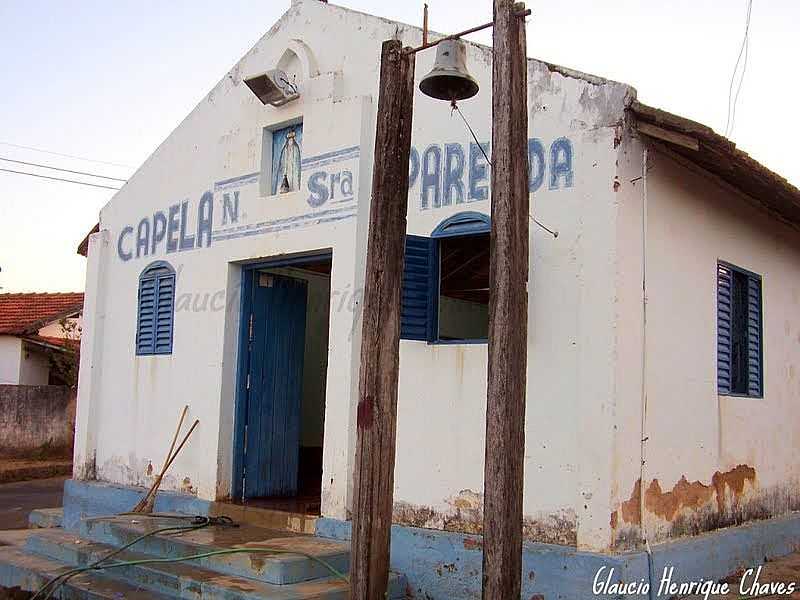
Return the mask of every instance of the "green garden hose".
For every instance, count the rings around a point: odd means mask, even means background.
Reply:
[[[38,590],[31,600],[50,600],[55,592],[72,578],[82,573],[129,566],[175,563],[217,556],[237,554],[291,554],[303,556],[323,566],[334,576],[346,582],[350,582],[348,578],[329,563],[319,557],[299,551],[265,547],[253,548],[233,548],[223,549],[176,558],[151,558],[128,561],[121,561],[108,564],[103,564],[111,558],[128,549],[144,539],[163,533],[184,533],[201,529],[214,525],[229,526],[237,526],[229,517],[204,517],[191,517],[193,525],[166,527],[157,529],[142,535],[91,564],[67,571],[53,578]],[[46,590],[46,595],[42,595]]]

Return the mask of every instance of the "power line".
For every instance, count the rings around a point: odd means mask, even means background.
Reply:
[[[728,114],[726,122],[725,135],[727,137],[731,135],[733,130],[735,119],[736,106],[741,89],[747,66],[749,45],[749,31],[752,7],[752,0],[748,0],[744,37],[740,49],[731,78],[729,89],[728,106]],[[734,97],[733,91],[737,70],[744,54],[742,70],[735,96]]]
[[[0,144],[12,147],[29,150],[37,152],[70,158],[95,163],[127,168],[136,168],[130,165],[112,162],[93,159],[88,158],[64,153],[41,149],[39,148],[0,141]]]
[[[116,181],[126,183],[126,179],[117,178],[93,173],[67,169],[41,164],[22,161],[8,158],[0,156],[0,160],[23,165],[37,167],[86,176]]]
[[[49,176],[2,168],[0,168],[0,172],[4,172],[24,175],[56,181],[66,182],[88,186],[113,190],[119,190],[120,188],[91,183],[68,179]]]

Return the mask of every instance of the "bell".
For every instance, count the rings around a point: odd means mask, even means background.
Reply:
[[[449,101],[461,100],[471,98],[478,93],[479,87],[474,78],[468,73],[466,65],[466,46],[461,40],[453,39],[444,40],[437,45],[437,52],[433,69],[420,81],[419,88],[424,94],[432,98]]]

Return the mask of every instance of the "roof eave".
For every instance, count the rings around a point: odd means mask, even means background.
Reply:
[[[714,132],[711,128],[691,120],[633,101],[629,108],[634,118],[634,126],[637,130],[671,152],[719,178],[752,199],[767,210],[772,216],[796,229],[800,229],[800,190],[784,178],[752,158],[728,139]]]

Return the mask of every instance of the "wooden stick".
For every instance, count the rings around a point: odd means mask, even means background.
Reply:
[[[428,4],[424,2],[423,21],[423,28],[422,45],[424,46],[428,44],[428,31],[429,9]]]
[[[196,427],[199,423],[199,420],[196,420],[183,439],[181,443],[170,458],[165,467],[159,475],[153,485],[151,491],[146,498],[142,510],[137,512],[149,513],[153,511],[158,489],[168,468],[170,467]]]
[[[524,5],[510,0],[494,0],[492,132],[490,293],[488,347],[488,365],[484,494],[484,538],[482,583],[484,600],[507,600],[521,597],[522,513],[524,467],[528,317],[529,229],[527,77],[525,23],[515,15],[524,11]]]
[[[145,512],[146,507],[153,504],[150,500],[156,493],[171,462],[173,455],[173,451],[177,440],[184,420],[188,410],[188,404],[183,409],[165,461],[159,474],[154,481],[147,493],[132,510],[132,512]],[[188,439],[188,433],[186,439]]]
[[[165,473],[167,463],[168,463],[171,456],[186,414],[188,410],[188,405],[185,405],[182,412],[166,458],[163,464],[160,473],[156,478],[147,493],[132,510],[132,512],[141,512],[147,504],[147,502],[151,496],[158,487]]]
[[[360,366],[356,450],[354,470],[351,583],[350,600],[375,600],[386,597],[388,579],[390,534],[393,500],[399,356],[401,294],[408,201],[408,177],[414,90],[414,55],[404,52],[400,40],[387,40],[382,45],[379,93],[369,225]]]

